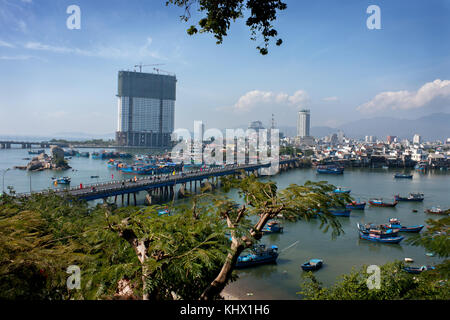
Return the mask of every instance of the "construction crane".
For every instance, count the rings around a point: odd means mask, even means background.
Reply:
[[[134,68],[135,68],[139,67],[139,72],[142,72],[142,67],[152,66],[156,66],[163,65],[165,64],[152,64],[144,65],[141,63],[139,64],[134,66]],[[133,70],[136,72],[136,69]]]
[[[154,69],[157,73],[158,75],[161,71],[162,72],[166,73],[171,76],[176,76],[174,73],[167,71],[156,68],[153,68],[153,71]]]

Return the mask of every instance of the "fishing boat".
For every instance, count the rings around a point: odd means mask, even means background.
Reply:
[[[343,174],[344,170],[344,168],[333,165],[326,165],[324,166],[322,165],[317,167],[316,172],[320,174]]]
[[[357,224],[358,231],[366,235],[372,234],[370,233],[376,234],[381,238],[388,238],[397,237],[400,230],[401,229],[395,228],[390,228],[383,225],[367,224],[363,225],[358,223]]]
[[[402,197],[399,195],[395,195],[394,197],[395,201],[412,201],[419,202],[424,200],[424,194],[418,193],[411,193],[407,196],[409,197]]]
[[[337,216],[349,217],[351,213],[351,209],[344,208],[346,209],[330,209],[329,211],[332,215]]]
[[[54,184],[70,184],[71,180],[71,178],[69,177],[63,177],[57,178],[53,177],[52,179]]]
[[[394,175],[394,178],[401,178],[412,179],[413,177],[413,175],[403,174],[398,173]]]
[[[29,149],[28,154],[33,155],[38,155],[45,152],[45,150],[43,149],[39,149],[41,150],[30,150]]]
[[[352,191],[350,189],[346,189],[341,187],[336,188],[333,192],[336,193],[341,193],[348,194]]]
[[[275,233],[282,233],[283,231],[283,227],[278,221],[274,220],[275,221],[269,221],[266,226],[262,229],[262,231],[264,234]]]
[[[93,152],[91,155],[92,159],[102,159],[102,158],[101,154],[97,152]]]
[[[243,268],[258,265],[271,263],[275,263],[278,256],[278,247],[273,244],[270,248],[266,248],[265,244],[261,244],[252,248],[251,253],[243,256],[239,256],[236,263],[236,268]]]
[[[87,157],[87,159],[90,155],[90,153],[88,152],[82,152],[80,153],[79,153],[75,156],[82,157]]]
[[[423,272],[424,271],[434,270],[435,268],[435,267],[427,265],[427,266],[424,265],[420,267],[405,267],[402,269],[409,273],[415,274],[419,274]]]
[[[397,218],[392,218],[389,220],[389,224],[386,225],[386,227],[394,229],[399,229],[400,232],[412,232],[417,233],[421,231],[424,227],[424,225],[403,226],[402,226],[400,222]]]
[[[387,203],[382,201],[382,199],[372,199],[368,201],[371,206],[382,207],[395,207],[397,205],[398,201],[394,201],[393,203]]]
[[[430,209],[426,209],[425,211],[426,213],[435,214],[440,214],[444,215],[446,214],[450,214],[450,209],[444,210],[442,210],[438,205],[437,207],[433,207]]]
[[[387,243],[392,244],[397,244],[403,240],[405,238],[402,236],[382,237],[379,233],[371,231],[368,235],[360,231],[359,234],[359,238],[375,242]]]
[[[366,202],[360,202],[353,201],[350,203],[345,205],[347,209],[356,210],[364,210],[366,205]]]
[[[320,269],[323,265],[323,260],[321,259],[312,259],[308,261],[301,265],[301,268],[305,271],[315,271]]]

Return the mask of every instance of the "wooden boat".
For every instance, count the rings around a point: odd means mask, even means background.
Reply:
[[[359,231],[367,235],[371,234],[369,233],[376,234],[382,238],[386,238],[397,237],[400,230],[401,229],[395,228],[389,228],[384,225],[382,225],[368,224],[364,225],[357,223],[357,227]]]
[[[412,179],[413,177],[413,175],[403,174],[398,173],[394,175],[394,178],[401,178]]]
[[[356,210],[364,210],[366,203],[367,202],[360,202],[353,201],[350,203],[345,205],[347,209]]]
[[[337,216],[349,217],[351,213],[351,209],[332,209],[330,210],[329,210],[332,215]]]
[[[393,203],[387,203],[382,201],[382,199],[372,199],[368,201],[371,206],[384,207],[395,207],[397,205],[398,201],[394,201]]]
[[[346,189],[340,187],[336,188],[333,192],[334,193],[343,193],[348,194],[352,191],[350,189]]]
[[[266,226],[262,229],[262,231],[264,234],[275,233],[282,233],[283,231],[283,227],[278,221],[274,220],[275,221],[269,221]]]
[[[323,266],[323,260],[321,259],[312,259],[308,261],[301,265],[301,268],[305,271],[315,271],[319,269]]]
[[[324,174],[343,174],[344,170],[344,168],[332,165],[326,165],[324,166],[318,166],[316,170],[317,173]]]
[[[56,184],[70,184],[71,180],[71,178],[69,177],[64,177],[56,178],[52,177],[53,183]]]
[[[395,201],[412,201],[419,202],[424,200],[424,195],[419,193],[411,193],[407,196],[409,197],[402,197],[399,195],[395,195],[394,197]]]
[[[252,250],[252,252],[248,254],[243,256],[239,256],[235,266],[238,268],[243,268],[258,265],[271,263],[275,263],[278,256],[278,247],[273,244],[270,248],[266,248],[265,244],[260,244],[259,246],[255,246]]]
[[[444,215],[446,214],[450,214],[450,209],[444,210],[443,210],[439,207],[433,207],[430,209],[426,209],[425,211],[426,213],[435,214],[440,214]]]
[[[403,236],[387,237],[381,237],[379,234],[373,233],[366,234],[360,231],[359,234],[359,236],[361,239],[365,239],[370,241],[377,242],[393,244],[397,244],[403,240],[404,238]]]
[[[405,267],[402,269],[409,273],[415,274],[419,274],[423,272],[424,271],[434,270],[435,268],[435,267],[427,265],[428,266],[423,265],[425,266],[417,267]]]
[[[389,221],[389,224],[386,225],[386,227],[394,229],[399,229],[400,232],[412,232],[417,233],[421,231],[425,225],[402,226],[399,220],[395,218],[391,218]]]

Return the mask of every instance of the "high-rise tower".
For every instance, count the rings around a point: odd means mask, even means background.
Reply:
[[[174,118],[176,94],[176,76],[170,75],[124,71],[119,71],[118,78],[118,128],[116,134],[116,140],[119,146],[166,147],[171,146],[171,135],[174,130]]]
[[[301,138],[308,137],[310,136],[310,110],[308,109],[304,109],[298,112],[297,127],[297,136]]]

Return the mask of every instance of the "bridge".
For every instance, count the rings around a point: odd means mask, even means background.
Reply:
[[[53,192],[61,196],[71,196],[80,200],[84,200],[88,201],[102,199],[106,202],[108,198],[113,197],[116,204],[118,195],[122,197],[122,206],[124,203],[124,198],[127,194],[127,203],[130,204],[130,196],[134,195],[134,202],[136,205],[136,196],[139,192],[144,191],[148,193],[146,197],[148,202],[151,203],[153,195],[165,198],[172,197],[174,193],[174,187],[179,184],[186,190],[189,182],[191,192],[194,184],[194,191],[197,191],[197,184],[205,180],[217,185],[219,177],[230,175],[238,175],[243,171],[249,174],[258,172],[259,169],[271,167],[271,163],[266,164],[249,164],[239,165],[235,164],[226,166],[185,172],[180,172],[173,174],[166,174],[149,176],[122,180],[117,180],[104,183],[82,185],[65,189],[49,190],[45,190],[38,192],[33,192],[33,194],[46,194]],[[282,171],[301,166],[300,159],[297,158],[293,159],[279,160],[279,170]],[[30,193],[17,194],[20,197],[29,197]]]
[[[4,140],[6,141],[0,141],[0,149],[10,149],[12,145],[20,145],[24,149],[31,149],[33,146],[41,148],[49,148],[51,144],[52,145],[61,145],[57,143],[48,142],[42,141],[44,142],[37,142],[17,141],[10,141]]]

